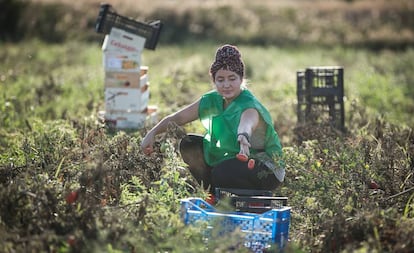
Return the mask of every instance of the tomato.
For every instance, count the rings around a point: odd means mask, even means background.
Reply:
[[[67,242],[69,246],[73,247],[75,245],[76,241],[76,239],[74,235],[69,235],[67,239]]]
[[[254,168],[255,164],[255,160],[253,159],[249,159],[248,164],[248,169],[250,169],[250,170]]]
[[[236,157],[239,161],[246,162],[248,161],[248,156],[244,154],[240,154],[240,153],[236,155]]]
[[[148,147],[144,149],[144,154],[146,155],[150,155],[153,151],[152,147]]]
[[[66,201],[68,204],[72,204],[73,203],[77,200],[78,196],[78,192],[77,191],[73,191],[69,193],[66,197]]]
[[[372,189],[379,189],[379,186],[376,182],[372,180],[369,185],[369,188]]]

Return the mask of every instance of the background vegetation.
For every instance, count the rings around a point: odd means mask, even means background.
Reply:
[[[144,50],[143,61],[149,68],[151,83],[151,104],[157,105],[159,118],[192,101],[211,88],[207,72],[216,48],[223,43],[235,43],[242,49],[251,89],[269,109],[284,146],[287,171],[286,183],[274,194],[289,197],[292,214],[288,252],[412,252],[414,248],[414,199],[413,73],[414,67],[412,1],[261,1],[255,4],[248,1],[167,1],[155,0],[150,3],[142,1],[111,1],[118,12],[143,20],[160,19],[166,23],[156,51]],[[190,196],[206,197],[204,193],[188,174],[175,148],[177,140],[185,131],[202,131],[198,122],[181,129],[171,129],[157,140],[157,151],[148,157],[143,155],[139,146],[141,138],[151,124],[137,131],[112,131],[104,126],[97,116],[103,105],[102,35],[94,33],[94,24],[99,8],[98,2],[40,1],[17,1],[7,0],[0,3],[0,62],[0,247],[6,252],[208,252],[248,251],[242,247],[237,249],[236,234],[204,244],[197,228],[185,227],[179,219],[179,199]],[[342,65],[345,70],[346,133],[339,132],[323,122],[296,127],[296,71],[311,66],[325,66]]]

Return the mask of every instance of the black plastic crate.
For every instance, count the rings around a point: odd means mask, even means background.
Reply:
[[[154,50],[158,42],[161,30],[163,25],[160,20],[153,21],[148,23],[144,23],[118,14],[114,11],[111,5],[107,4],[101,4],[100,10],[97,18],[96,23],[95,29],[97,33],[109,34],[112,28],[115,27],[125,31],[145,38],[146,39],[144,47],[148,49]]]
[[[217,198],[223,197],[240,196],[272,196],[272,192],[267,190],[259,190],[249,189],[229,188],[216,188],[215,193]]]
[[[278,209],[287,206],[288,197],[278,197],[272,196],[272,191],[260,190],[237,189],[225,188],[216,188],[216,197],[218,200],[228,198],[230,199],[230,204],[234,207],[236,212],[240,212],[261,213],[266,212],[272,209]]]
[[[235,196],[231,198],[231,204],[235,207],[235,211],[240,212],[262,213],[268,211],[272,209],[279,209],[287,206],[288,197],[273,197],[261,196],[257,196],[243,197]]]
[[[334,126],[342,131],[345,129],[344,122],[344,104],[343,100],[344,92],[343,68],[336,66],[325,66],[323,67],[310,67],[302,71],[297,71],[297,96],[298,102],[297,109],[298,123],[303,124],[309,122],[315,122],[327,120]]]

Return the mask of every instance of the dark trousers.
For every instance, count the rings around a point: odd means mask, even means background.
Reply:
[[[203,137],[199,135],[195,135],[189,134],[180,141],[180,151],[182,159],[188,166],[191,173],[198,182],[206,189],[210,189],[210,193],[214,193],[215,187],[226,188],[253,189],[258,190],[273,190],[281,184],[270,170],[263,164],[257,161],[256,161],[254,169],[249,169],[247,166],[247,162],[242,162],[235,158],[226,160],[213,167],[206,165],[203,154]]]

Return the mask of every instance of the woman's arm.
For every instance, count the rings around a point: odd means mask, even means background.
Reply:
[[[250,136],[251,138],[253,131],[257,128],[260,119],[259,114],[257,110],[252,108],[249,108],[244,111],[241,116],[238,128],[238,132],[237,140],[239,141],[240,145],[240,154],[244,154],[248,156],[250,155],[250,150],[249,152],[250,144]]]
[[[176,112],[169,115],[165,117],[149,131],[143,139],[141,143],[141,147],[145,154],[150,154],[153,150],[153,145],[155,141],[155,136],[166,131],[169,123],[173,122],[180,126],[198,119],[198,111],[200,100],[199,98],[198,100]]]

